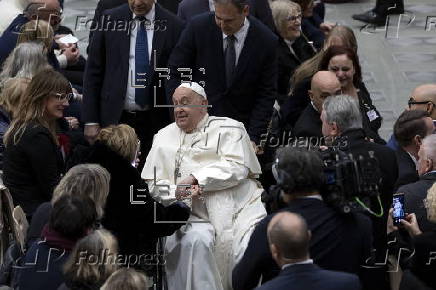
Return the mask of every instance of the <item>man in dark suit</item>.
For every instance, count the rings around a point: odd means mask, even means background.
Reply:
[[[182,20],[189,21],[196,15],[211,11],[215,11],[214,0],[182,0],[179,5],[177,14]],[[272,30],[275,28],[270,7],[268,1],[269,0],[249,0],[250,14],[258,19]]]
[[[316,137],[320,138],[323,137],[322,130],[322,124],[320,117],[324,100],[329,96],[341,94],[341,85],[335,74],[329,71],[319,71],[312,77],[311,84],[311,88],[308,92],[311,102],[302,113],[296,123],[292,134],[297,137]]]
[[[372,155],[378,160],[381,177],[381,182],[379,186],[380,201],[376,198],[371,198],[371,208],[373,212],[378,213],[384,212],[380,218],[370,214],[373,224],[374,247],[376,251],[376,262],[383,264],[386,254],[386,247],[387,241],[386,232],[387,216],[392,203],[392,197],[395,185],[398,175],[398,167],[396,157],[394,151],[387,147],[367,140],[362,125],[362,118],[358,100],[350,96],[342,95],[329,97],[324,101],[321,115],[323,136],[336,138],[334,145],[335,145],[341,150],[352,154],[355,159],[362,157],[364,159],[368,158]],[[378,285],[377,289],[389,289],[388,285],[384,284],[386,271],[381,265],[379,269],[374,266],[373,280],[378,281]]]
[[[309,249],[311,234],[305,221],[300,215],[292,213],[286,212],[277,213],[269,222],[267,232],[269,245],[273,258],[281,269],[280,273],[277,277],[258,288],[260,290],[301,290],[312,289],[335,290],[354,290],[361,289],[361,285],[357,276],[353,274],[324,270],[314,264],[309,254]]]
[[[433,133],[434,129],[433,121],[426,111],[416,110],[405,110],[399,117],[394,125],[394,135],[400,147],[396,151],[397,160],[399,168],[399,176],[397,181],[396,188],[400,186],[418,181],[419,177],[417,170],[418,160],[418,153],[423,139],[428,135]]]
[[[405,185],[398,189],[398,193],[404,193],[405,211],[408,213],[415,213],[420,229],[424,232],[436,229],[436,224],[429,222],[427,218],[427,212],[423,201],[426,197],[429,189],[436,181],[436,157],[436,134],[431,134],[424,138],[424,139],[418,153],[418,172],[420,176],[419,180],[417,182]]]
[[[89,43],[91,39],[95,28],[96,29],[100,22],[105,21],[101,18],[104,11],[110,9],[114,8],[127,3],[127,0],[100,0],[97,4],[94,14],[93,23],[92,23],[89,35]],[[175,14],[177,13],[179,2],[182,0],[156,0],[159,5]],[[88,48],[89,50],[89,45]]]
[[[366,284],[370,282],[365,269],[360,265],[365,265],[365,261],[371,256],[372,232],[371,222],[369,218],[358,212],[343,215],[324,201],[326,196],[320,194],[320,189],[324,183],[323,163],[318,154],[314,152],[299,148],[285,147],[278,152],[274,167],[276,181],[282,192],[283,201],[288,205],[281,210],[299,214],[305,219],[312,234],[310,249],[311,256],[316,264],[325,269],[359,274],[362,282]],[[255,229],[251,237],[244,255],[233,270],[232,286],[236,290],[254,289],[262,276],[262,284],[278,275],[280,271],[273,259],[268,243],[267,234],[267,226],[275,214],[271,214],[262,220]]]
[[[230,117],[244,123],[252,142],[259,145],[261,135],[266,132],[267,126],[271,116],[274,100],[276,96],[277,76],[277,56],[276,52],[277,38],[271,31],[252,16],[248,16],[249,10],[246,0],[215,0],[215,13],[206,13],[192,19],[183,33],[169,60],[169,66],[171,70],[171,77],[168,82],[168,95],[172,95],[176,87],[183,81],[194,81],[204,85],[211,106],[210,115]],[[190,71],[181,75],[180,70]]]
[[[128,124],[134,128],[141,142],[140,169],[143,164],[150,148],[153,136],[157,131],[169,122],[169,112],[165,109],[156,106],[166,104],[165,91],[159,78],[166,71],[167,61],[183,29],[183,23],[174,15],[152,0],[129,0],[129,3],[105,11],[102,15],[107,15],[105,23],[96,30],[91,40],[84,84],[84,104],[83,117],[85,121],[85,136],[91,143],[95,138],[100,127],[104,127],[112,124],[124,123]]]

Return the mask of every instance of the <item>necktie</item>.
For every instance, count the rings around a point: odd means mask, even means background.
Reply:
[[[147,32],[145,27],[146,23],[146,19],[142,16],[143,17],[136,17],[139,21],[139,26],[137,30],[136,42],[135,51],[135,79],[134,83],[136,87],[135,90],[135,103],[142,107],[142,108],[146,105],[151,105],[151,99],[149,95],[149,83],[146,81],[151,79],[150,73],[149,54],[148,49],[148,45]]]
[[[225,51],[225,61],[226,75],[226,79],[227,87],[230,87],[232,80],[235,68],[236,59],[236,55],[235,44],[236,38],[234,35],[230,35],[226,37],[227,45]]]

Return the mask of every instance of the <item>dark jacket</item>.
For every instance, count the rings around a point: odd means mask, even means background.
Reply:
[[[413,183],[419,180],[419,176],[417,171],[416,169],[416,165],[410,156],[406,151],[401,148],[399,148],[395,151],[396,155],[398,164],[398,179],[396,184],[396,188],[399,188],[400,186],[408,184]]]
[[[5,150],[5,146],[3,140],[4,135],[8,129],[11,122],[9,114],[1,107],[0,108],[0,170],[4,169],[3,168],[3,161],[4,157],[3,155]]]
[[[72,249],[77,241],[70,240],[51,230],[46,226],[43,231],[41,239],[34,243],[27,252],[24,258],[19,271],[19,279],[18,286],[20,290],[40,290],[57,289],[64,281],[63,266],[68,259]]]
[[[292,53],[288,45],[283,38],[279,37],[278,52],[278,76],[277,97],[279,104],[283,104],[289,97],[289,95],[291,84],[290,80],[295,70],[305,61],[310,58],[314,56],[315,52],[305,39],[301,36],[294,41],[292,45],[291,45],[295,53],[296,54]]]
[[[312,17],[303,17],[302,21],[301,22],[301,27],[302,31],[307,38],[311,41],[312,41],[314,46],[319,50],[323,47],[325,38],[324,32],[320,29],[320,25],[323,21],[320,16],[318,16],[315,12]]]
[[[405,271],[410,270],[415,279],[411,279],[410,275],[403,275],[400,288],[405,290],[414,289],[422,289],[426,286],[436,290],[436,254],[436,230],[424,231],[422,234],[411,237],[401,229],[389,234],[389,249],[391,254],[395,252],[400,263],[401,268]],[[420,287],[419,286],[422,282],[425,286]],[[410,287],[414,284],[414,288]]]
[[[132,20],[133,15],[127,3],[115,8],[104,11],[106,22],[99,24],[98,29],[94,32],[90,43],[89,52],[85,74],[83,97],[83,122],[99,123],[103,127],[114,124],[118,124],[123,110],[128,83],[129,69],[130,36],[129,29],[105,29],[106,24],[114,28],[116,23],[126,23]],[[153,121],[149,126],[151,131],[156,131],[169,123],[169,111],[156,105],[166,105],[165,90],[163,83],[165,78],[168,59],[184,27],[183,22],[170,12],[163,8],[159,4],[155,4],[155,25],[159,25],[159,30],[154,30],[152,48],[156,53],[156,63],[153,53],[151,58],[150,67],[155,67],[152,75],[147,77],[149,98],[157,97],[153,101],[156,106],[151,109]],[[156,95],[153,91],[156,87]]]
[[[82,163],[96,163],[107,169],[111,175],[110,185],[110,189],[106,204],[102,221],[102,225],[113,233],[118,238],[120,254],[138,254],[151,253],[155,254],[155,247],[158,237],[168,236],[182,226],[184,221],[188,220],[190,212],[189,208],[178,202],[166,207],[155,201],[149,194],[147,185],[143,179],[141,179],[140,174],[128,161],[104,145],[98,142],[83,155]],[[154,220],[159,221],[180,221],[180,223],[155,223]],[[154,207],[156,207],[156,216],[154,213]]]
[[[371,255],[371,221],[365,216],[359,213],[355,213],[348,215],[342,215],[318,199],[310,198],[294,199],[285,210],[291,212],[300,214],[305,219],[312,234],[310,246],[310,254],[315,263],[325,269],[360,274],[364,268],[360,266],[365,264],[365,260]],[[272,258],[267,239],[267,225],[274,215],[269,215],[258,224],[253,233],[243,257],[233,270],[233,289],[238,290],[252,289],[257,285],[261,276],[263,283],[277,276],[280,270]],[[310,290],[319,288],[306,288]]]
[[[53,189],[58,183],[62,174],[64,173],[64,166],[62,156],[48,129],[33,122],[27,126],[19,142],[15,146],[11,141],[7,146],[4,155],[4,163],[3,167],[4,173],[4,183],[10,190],[15,206],[20,204],[29,219],[32,216],[36,208],[42,203],[51,200]]]
[[[299,137],[312,137],[319,138],[323,137],[322,130],[322,122],[320,118],[320,113],[314,108],[312,104],[309,103],[305,110],[303,111],[295,125],[293,132],[292,132],[294,136]]]
[[[436,181],[436,172],[433,172],[421,175],[419,180],[414,183],[408,184],[400,187],[397,191],[400,193],[404,193],[404,198],[405,212],[410,213],[415,213],[421,231],[425,232],[431,230],[436,229],[436,224],[429,222],[427,218],[427,211],[424,205],[423,201],[427,196],[427,192]]]
[[[360,110],[362,117],[362,124],[365,131],[366,136],[374,140],[375,142],[383,145],[387,143],[379,136],[378,131],[381,126],[382,118],[380,114],[376,108],[373,104],[368,91],[364,83],[362,81],[357,88],[358,90],[358,97]]]
[[[360,290],[361,286],[358,277],[352,274],[340,272],[324,270],[313,264],[298,264],[296,265],[291,265],[287,267],[280,272],[279,276],[257,288],[259,290],[303,290],[312,289],[335,290]]]
[[[182,35],[169,60],[169,67],[171,71],[171,77],[168,82],[168,96],[172,96],[173,92],[183,79],[178,70],[180,68],[192,68],[192,81],[205,84],[205,89],[210,106],[209,115],[229,117],[244,123],[251,140],[259,143],[261,135],[265,133],[272,114],[274,101],[276,97],[277,79],[277,38],[271,31],[252,16],[247,16],[250,24],[244,44],[229,89],[226,83],[223,38],[223,34],[220,28],[216,25],[214,13],[208,13],[197,16],[191,20]]]
[[[392,203],[392,197],[395,185],[398,175],[398,167],[395,152],[386,146],[371,142],[366,140],[364,129],[351,129],[342,133],[341,137],[336,140],[339,145],[339,149],[352,154],[355,159],[361,156],[365,159],[369,157],[371,150],[378,161],[380,172],[381,182],[379,188],[380,198],[383,209],[383,216],[379,218],[374,215],[369,215],[372,221],[373,227],[374,246],[377,262],[382,264],[385,258],[387,239],[386,228],[388,213]],[[380,213],[381,211],[377,198],[371,198],[371,207],[375,213]],[[385,269],[380,269],[380,275],[386,275]]]

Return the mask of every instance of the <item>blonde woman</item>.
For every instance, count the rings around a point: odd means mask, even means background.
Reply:
[[[6,148],[4,156],[4,183],[9,189],[15,204],[21,206],[30,220],[36,208],[42,203],[51,200],[53,190],[64,171],[64,166],[62,156],[59,150],[59,144],[56,133],[56,120],[63,117],[63,111],[69,104],[72,93],[70,84],[61,74],[52,70],[45,70],[35,75],[29,84],[20,105],[20,109],[14,115],[14,119],[4,137]]]
[[[53,205],[59,198],[65,195],[74,195],[84,197],[82,198],[89,197],[95,203],[97,215],[97,219],[100,221],[103,217],[105,205],[109,190],[110,182],[110,175],[108,171],[99,165],[95,164],[81,164],[71,168],[60,181],[54,190],[51,202],[42,203],[35,212],[27,234],[27,244],[29,245],[35,240],[40,237],[41,232],[44,226],[48,221]]]
[[[17,110],[18,106],[30,80],[26,78],[11,78],[5,82],[1,91],[0,98],[0,171],[3,167],[3,155],[5,148],[3,141],[3,137],[5,133],[9,127],[15,110]]]
[[[95,290],[99,289],[109,276],[117,270],[119,262],[118,255],[118,247],[116,238],[107,230],[101,229],[93,232],[77,242],[64,266],[65,283],[58,288],[58,290]]]
[[[118,240],[121,254],[127,255],[134,254],[155,254],[156,241],[158,237],[170,235],[183,224],[181,223],[176,224],[166,223],[155,223],[154,220],[185,221],[189,216],[189,210],[183,203],[178,202],[166,207],[153,200],[148,191],[148,187],[135,166],[135,162],[137,158],[139,145],[138,138],[133,128],[124,124],[120,124],[101,129],[97,137],[97,141],[84,156],[82,161],[86,163],[93,163],[98,164],[107,169],[111,176],[110,188],[102,221],[102,225],[116,236]],[[140,268],[145,266],[137,263],[131,266]],[[152,263],[159,263],[158,260]]]
[[[149,285],[147,279],[145,275],[132,269],[122,268],[112,274],[100,289],[103,290],[121,290],[119,289],[128,290],[142,290],[147,289],[152,286]]]

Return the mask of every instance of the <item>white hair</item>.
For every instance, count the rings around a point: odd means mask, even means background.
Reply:
[[[434,168],[436,165],[436,134],[432,134],[427,136],[423,139],[422,145],[421,145],[423,149],[425,158],[431,159],[433,162],[434,163],[433,166]]]
[[[326,121],[329,123],[335,122],[340,132],[343,132],[349,129],[362,128],[362,118],[361,113],[359,108],[359,104],[357,99],[351,96],[345,95],[339,95],[335,96],[331,96],[326,99],[323,104],[323,110],[325,110]]]

